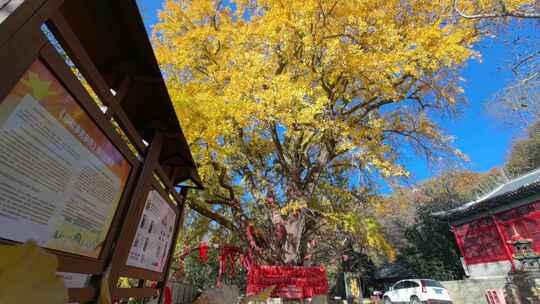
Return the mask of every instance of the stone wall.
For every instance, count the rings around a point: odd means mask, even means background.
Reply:
[[[507,303],[538,304],[540,303],[540,268],[534,269],[529,269],[523,272],[516,272],[509,275],[509,284],[507,285],[505,290],[507,295]]]
[[[484,278],[504,276],[511,271],[512,267],[511,261],[501,261],[497,262],[493,262],[476,264],[467,265],[467,270],[471,279],[479,279]]]
[[[449,292],[454,304],[487,304],[485,296],[485,291],[488,289],[503,289],[506,281],[504,277],[492,277],[494,278],[474,279],[469,279],[454,281],[443,281],[441,283]]]

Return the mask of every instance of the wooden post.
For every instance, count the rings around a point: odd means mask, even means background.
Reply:
[[[452,233],[453,233],[456,241],[456,243],[461,254],[465,259],[465,254],[464,250],[463,245],[460,238],[458,236],[456,232],[456,229],[454,225],[450,225]]]
[[[138,181],[133,194],[131,204],[127,213],[127,219],[124,223],[119,234],[122,238],[122,242],[118,242],[118,245],[115,249],[115,253],[111,262],[111,271],[108,282],[110,290],[115,290],[121,268],[126,261],[129,253],[130,247],[136,232],[138,225],[138,221],[143,211],[148,190],[151,184],[154,170],[158,164],[159,154],[160,154],[163,141],[163,136],[158,132],[156,132],[148,150]]]
[[[516,268],[515,263],[513,259],[512,253],[508,247],[504,239],[504,237],[502,233],[500,225],[497,219],[493,214],[491,217],[494,223],[498,233],[498,235],[501,241],[504,248],[506,254],[511,263],[512,271],[513,272],[515,272]]]
[[[185,206],[185,201],[187,196],[188,190],[187,188],[183,187],[180,192],[180,194],[182,201],[178,202],[179,206],[179,215],[178,215],[176,228],[171,243],[171,249],[170,247],[168,262],[165,264],[169,266],[165,270],[164,280],[158,284],[158,288],[163,291],[162,292],[160,292],[158,303],[162,303],[163,297],[163,292],[169,277],[170,268],[174,254],[176,244],[178,239],[179,231],[182,229],[184,216]],[[173,172],[174,175],[174,169]]]

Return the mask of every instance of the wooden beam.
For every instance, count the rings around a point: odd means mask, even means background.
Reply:
[[[94,300],[97,296],[97,290],[94,288],[69,288],[68,291],[69,302],[85,302]]]
[[[107,112],[112,111],[110,115],[115,117],[120,125],[127,131],[126,134],[138,150],[142,154],[146,149],[138,132],[121,107],[119,102],[115,98],[111,92],[110,88],[73,31],[59,10],[53,16],[50,21],[52,31],[61,34],[56,38],[64,42],[61,44],[64,46],[77,67],[85,77],[94,90],[104,104],[109,107]]]
[[[158,165],[158,161],[162,146],[163,138],[158,131],[154,136],[150,144],[148,152],[145,158],[141,172],[139,176],[137,184],[133,193],[130,206],[126,215],[126,219],[121,228],[114,256],[112,257],[109,285],[111,289],[115,288],[121,273],[121,269],[123,269],[127,260],[131,246],[139,224],[139,220],[142,215],[148,192],[152,184],[154,170]]]
[[[33,16],[34,18],[36,13],[46,0],[13,0],[5,5],[0,5],[0,47],[15,35],[14,34],[22,28],[24,24],[28,22]],[[17,8],[13,11],[12,7],[16,7]]]
[[[126,75],[121,82],[117,90],[116,89],[116,94],[115,96],[117,101],[121,103],[125,98],[126,97],[129,90],[131,84],[131,80],[129,76]]]
[[[154,288],[114,288],[111,293],[114,300],[115,299],[123,299],[132,297],[135,298],[145,298],[154,297],[158,296],[158,289]]]

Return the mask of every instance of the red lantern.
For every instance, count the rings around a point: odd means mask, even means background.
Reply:
[[[207,263],[208,261],[208,244],[205,242],[203,242],[199,244],[199,256],[201,260],[203,263]]]

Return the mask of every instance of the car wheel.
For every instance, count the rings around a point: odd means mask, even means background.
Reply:
[[[384,304],[392,304],[391,300],[387,297],[385,297],[384,300]]]
[[[420,304],[422,303],[418,297],[414,296],[412,298],[411,296],[410,303],[411,304]]]

